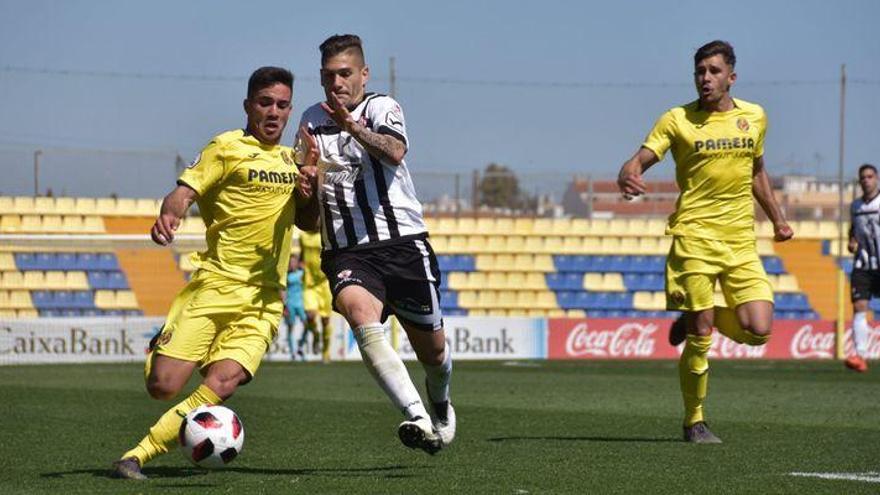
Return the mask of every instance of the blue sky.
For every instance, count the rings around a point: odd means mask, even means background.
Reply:
[[[3,174],[2,194],[27,194],[33,190],[32,150],[45,148],[40,183],[71,194],[102,195],[110,190],[134,196],[161,196],[174,184],[173,155],[179,152],[187,160],[214,134],[244,124],[241,106],[248,74],[260,65],[283,65],[296,73],[294,122],[305,108],[323,97],[318,81],[318,44],[332,33],[354,32],[362,36],[373,75],[370,90],[388,92],[389,57],[396,57],[398,96],[405,110],[412,146],[407,161],[419,181],[450,182],[436,175],[480,169],[492,161],[511,166],[529,183],[577,174],[610,177],[633,152],[662,111],[696,97],[691,85],[692,53],[704,42],[718,38],[731,41],[737,49],[739,82],[733,95],[763,104],[770,118],[766,155],[771,174],[794,173],[837,175],[840,64],[845,63],[851,84],[847,87],[846,164],[854,172],[860,162],[880,162],[877,116],[880,112],[880,38],[876,31],[880,1],[744,1],[732,3],[619,1],[611,2],[390,2],[225,2],[0,0],[0,170]],[[651,172],[656,177],[671,177],[669,159]]]

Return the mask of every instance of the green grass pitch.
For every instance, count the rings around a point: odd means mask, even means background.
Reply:
[[[243,454],[225,471],[194,470],[176,450],[148,465],[144,472],[152,479],[143,483],[108,479],[110,462],[140,439],[169,404],[150,400],[143,388],[140,365],[76,365],[0,367],[0,493],[92,494],[101,493],[398,493],[402,494],[483,493],[500,494],[583,493],[695,494],[744,493],[879,493],[880,483],[795,477],[790,472],[880,473],[880,373],[854,374],[836,362],[713,362],[707,415],[714,431],[726,442],[721,445],[693,446],[681,442],[681,409],[675,362],[456,362],[452,394],[460,420],[455,444],[434,457],[402,447],[395,435],[400,419],[360,363],[308,364],[265,363],[254,380],[226,404],[240,414],[247,432]],[[417,384],[423,381],[420,366],[409,365]]]

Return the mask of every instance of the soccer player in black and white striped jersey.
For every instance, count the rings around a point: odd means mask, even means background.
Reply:
[[[848,368],[861,372],[867,371],[868,367],[865,359],[868,349],[868,333],[867,310],[872,296],[880,296],[880,189],[878,185],[877,169],[872,164],[863,164],[858,171],[859,183],[862,190],[862,197],[855,200],[851,207],[851,222],[848,249],[854,256],[851,278],[851,298],[853,305],[853,313],[852,334],[855,354],[847,358],[845,363]]]
[[[433,454],[451,442],[455,435],[456,418],[448,396],[452,368],[451,355],[446,342],[439,302],[440,273],[436,257],[429,243],[422,212],[404,157],[409,145],[402,108],[389,96],[365,92],[369,75],[360,38],[349,34],[332,36],[321,44],[321,82],[327,100],[307,109],[302,116],[297,146],[300,155],[307,150],[318,150],[318,178],[323,242],[322,269],[330,282],[335,308],[345,317],[353,330],[366,366],[393,403],[406,415],[398,430],[401,441],[410,448],[417,448]],[[426,387],[431,410],[429,414],[401,359],[386,339],[382,324],[390,314],[397,315],[426,374]]]

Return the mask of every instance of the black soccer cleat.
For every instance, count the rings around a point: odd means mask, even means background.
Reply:
[[[703,420],[690,426],[683,426],[683,433],[684,441],[689,443],[704,444],[718,444],[722,443],[721,439],[712,433],[708,426]]]
[[[110,477],[121,479],[140,480],[144,480],[149,479],[141,471],[141,467],[138,460],[133,457],[122,459],[112,462],[113,470]]]
[[[669,344],[676,347],[686,340],[686,334],[685,315],[683,312],[672,324],[669,329],[668,340]]]

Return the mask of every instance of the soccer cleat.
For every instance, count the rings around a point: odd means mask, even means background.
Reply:
[[[682,313],[672,324],[669,330],[668,339],[669,344],[673,346],[677,346],[684,342],[686,335],[686,327],[684,317],[684,313]]]
[[[848,357],[845,361],[845,366],[850,369],[854,371],[862,373],[867,372],[868,368],[867,363],[861,356],[856,355]]]
[[[452,405],[448,400],[441,403],[432,403],[432,419],[433,427],[441,442],[443,447],[449,446],[454,439],[456,431],[456,416],[455,411]]]
[[[136,480],[144,480],[149,479],[141,471],[141,467],[138,460],[132,456],[128,458],[122,459],[113,462],[113,471],[111,475],[114,478]]]
[[[438,435],[434,431],[430,420],[422,417],[416,417],[411,420],[403,421],[398,428],[398,434],[401,441],[405,446],[414,449],[420,449],[431,455],[435,454],[442,449],[443,445]]]
[[[683,426],[684,436],[684,441],[689,443],[706,444],[718,444],[722,443],[721,439],[712,433],[707,424],[707,423],[700,421],[690,426]]]

